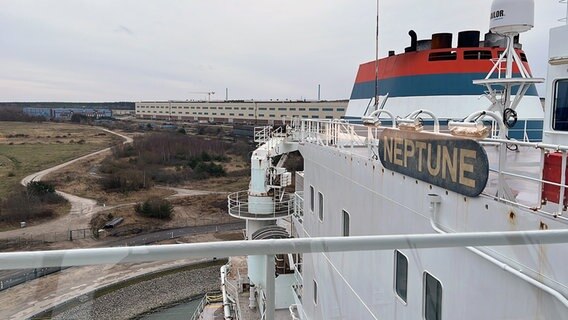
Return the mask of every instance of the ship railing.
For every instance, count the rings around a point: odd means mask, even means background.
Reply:
[[[298,284],[302,284],[303,282],[302,267],[302,262],[296,262],[294,268],[295,271],[294,274],[295,279]]]
[[[507,152],[498,152],[497,164],[489,169],[490,173],[497,175],[497,191],[487,186],[483,193],[500,201],[518,206],[532,211],[539,214],[568,222],[568,217],[564,217],[562,213],[566,212],[568,203],[566,190],[568,186],[566,177],[567,171],[568,146],[555,145],[540,143],[520,141],[514,141],[496,138],[488,138],[480,142],[487,146],[496,145],[500,150],[524,148],[523,152],[539,152],[539,161],[514,163],[507,159]],[[553,169],[544,167],[546,155],[557,153],[561,158],[561,164],[557,170],[561,171],[556,181],[547,180],[544,176],[544,171]],[[523,187],[537,196],[532,201],[522,200],[510,189],[509,185],[515,185],[519,188]],[[546,192],[558,195],[554,201],[543,196]],[[540,171],[529,172],[528,168],[539,168]],[[549,201],[555,204],[546,206]]]
[[[221,292],[209,292],[204,295],[199,304],[192,315],[189,319],[190,320],[200,320],[201,318],[201,314],[207,304],[211,303],[212,297],[216,298],[212,300],[216,300],[220,293]]]
[[[290,253],[349,252],[362,251],[414,249],[492,246],[528,246],[565,243],[568,236],[568,230],[550,230],[490,232],[471,232],[465,233],[388,235],[290,239],[276,239],[252,241],[247,240],[141,246],[137,247],[123,247],[76,249],[18,252],[0,252],[0,270],[39,268],[60,266],[71,267],[93,265],[108,265],[160,261],[168,261],[195,258],[206,258],[257,255],[265,256],[265,261],[274,261],[275,254]],[[274,319],[275,300],[275,277],[267,277],[266,289],[260,293],[266,306],[265,312],[268,319]],[[546,286],[537,280],[529,282],[542,290],[546,290],[565,307],[568,307],[568,300],[556,289]],[[371,317],[378,318],[363,300],[358,300]],[[267,263],[266,274],[274,274],[274,264]],[[513,269],[505,265],[510,272],[517,272]]]
[[[238,320],[242,319],[241,314],[242,316],[242,312],[240,307],[239,292],[238,288],[237,287],[233,282],[232,280],[226,279],[225,284],[225,288],[230,298],[231,297],[234,301],[234,313],[235,311],[234,319]]]
[[[300,307],[296,304],[294,304],[289,307],[290,314],[292,318],[292,320],[298,320],[302,319],[300,315]]]
[[[242,190],[244,191],[235,192],[228,195],[228,212],[232,217],[256,220],[270,220],[287,217],[292,215],[294,211],[294,202],[295,198],[292,194],[286,193],[282,195],[282,198],[272,198],[273,200],[271,204],[262,204],[262,210],[268,213],[254,213],[249,211],[248,190]],[[270,205],[270,208],[266,207]]]
[[[559,22],[563,22],[568,23],[568,8],[567,6],[566,16],[565,17],[558,20]],[[559,0],[559,3],[563,4],[567,4],[568,2],[568,0]]]
[[[298,219],[299,222],[302,223],[304,214],[303,212],[304,198],[304,192],[302,191],[298,191],[294,193],[294,209],[293,214],[294,218]]]
[[[350,124],[341,120],[330,120],[302,119],[300,131],[301,132],[300,139],[301,142],[305,142],[314,143],[325,146],[333,146],[343,148],[350,148],[367,146],[367,131],[365,127],[361,125],[356,125]]]
[[[269,132],[270,128],[269,126],[265,126],[263,127],[255,127],[254,130],[254,142],[258,143],[259,144],[266,142],[268,139]]]

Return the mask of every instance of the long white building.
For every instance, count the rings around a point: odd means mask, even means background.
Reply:
[[[146,119],[176,120],[185,121],[204,121],[220,123],[278,123],[287,118],[289,119],[293,117],[313,119],[344,119],[348,100],[337,100],[335,101],[213,101],[209,102],[203,101],[143,101],[135,103],[135,113],[137,118]]]

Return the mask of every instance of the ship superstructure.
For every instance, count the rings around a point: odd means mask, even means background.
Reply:
[[[396,54],[391,50],[388,56],[379,60],[364,63],[359,66],[345,118],[352,123],[361,123],[361,118],[369,114],[379,106],[396,114],[405,116],[418,109],[427,109],[435,112],[443,125],[450,120],[462,119],[467,115],[480,109],[480,106],[491,106],[495,102],[479,99],[489,93],[485,87],[473,86],[471,81],[486,78],[489,69],[495,69],[490,78],[505,78],[507,69],[506,60],[500,59],[507,47],[517,54],[520,63],[509,68],[512,76],[517,77],[531,76],[530,66],[519,39],[518,33],[513,39],[513,44],[508,47],[508,38],[504,35],[491,30],[484,34],[482,41],[480,32],[475,30],[462,31],[458,33],[457,45],[453,45],[453,33],[435,33],[428,39],[418,39],[417,33],[411,29],[409,33],[411,39],[410,44],[402,53]],[[519,101],[518,110],[519,120],[509,130],[510,138],[523,141],[542,141],[543,110],[535,85],[531,84],[524,89],[524,99]],[[520,92],[515,91],[509,94],[515,95]]]
[[[534,106],[536,95],[534,84],[544,81],[532,77],[523,52],[516,45],[519,33],[532,29],[533,1],[494,1],[490,34],[498,34],[505,43],[504,47],[476,49],[477,60],[464,66],[455,74],[436,77],[426,74],[422,80],[401,74],[388,75],[388,64],[410,58],[409,53],[380,61],[383,72],[382,90],[399,81],[409,81],[404,85],[393,85],[387,100],[406,96],[395,90],[431,90],[440,82],[446,90],[452,90],[453,82],[446,77],[468,78],[468,88],[476,97],[477,107],[455,103],[455,110],[417,108],[407,99],[398,100],[406,109],[386,107],[368,111],[360,120],[365,125],[349,124],[342,121],[298,120],[287,128],[285,137],[304,157],[304,171],[296,174],[295,210],[292,219],[291,236],[299,238],[418,235],[462,235],[480,233],[479,240],[492,233],[566,230],[568,221],[564,216],[568,202],[565,194],[567,139],[563,131],[568,130],[568,74],[566,70],[568,48],[560,39],[568,35],[566,26],[551,31],[551,66],[547,110],[544,131],[544,143],[511,141],[519,111],[537,118],[543,109]],[[310,319],[568,319],[568,274],[560,271],[568,253],[566,245],[536,244],[517,247],[512,239],[510,245],[491,247],[478,246],[435,249],[418,249],[411,246],[392,250],[308,253],[289,260],[297,281],[292,286],[275,286],[276,295],[292,294],[296,302],[290,309],[294,318]],[[372,64],[360,69],[354,95],[372,95],[372,86],[363,80]],[[426,59],[434,53],[446,52],[446,48],[421,51],[411,48],[415,58]],[[415,64],[402,63],[397,72],[404,70],[435,72],[437,68],[412,68]],[[471,48],[451,49],[455,57],[473,54]],[[270,172],[282,172],[280,164],[258,176],[271,181]],[[479,107],[478,93],[487,96],[488,108]],[[266,260],[252,268],[266,269]],[[267,288],[262,282],[256,290],[263,292]],[[255,154],[252,161],[254,182],[255,172]],[[485,65],[478,61],[487,53]],[[425,81],[422,86],[413,85],[414,81]],[[425,129],[424,122],[432,124],[431,129]],[[258,305],[267,304],[263,299],[258,299]],[[266,145],[280,141],[271,138]]]

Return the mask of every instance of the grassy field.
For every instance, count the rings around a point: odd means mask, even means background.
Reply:
[[[119,143],[123,139],[93,127],[80,125],[56,123],[36,123],[0,122],[0,198],[4,198],[7,194],[17,186],[22,178],[30,174],[50,167],[103,148]]]

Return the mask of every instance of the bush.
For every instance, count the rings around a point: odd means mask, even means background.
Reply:
[[[65,201],[64,199],[55,193],[50,193],[39,196],[29,194],[28,191],[21,188],[9,194],[7,198],[0,202],[0,221],[7,222],[17,222],[26,221],[32,219],[53,217],[54,213],[51,208],[45,208],[45,203],[53,203],[52,200],[56,203]]]
[[[151,185],[148,177],[146,177],[144,172],[139,171],[131,169],[126,169],[128,170],[114,171],[101,179],[101,185],[103,189],[108,192],[119,192],[126,193],[132,191],[137,191],[142,189],[149,188]]]
[[[173,207],[169,201],[164,199],[156,198],[151,198],[142,203],[138,203],[135,207],[135,211],[139,214],[145,217],[163,219],[170,219],[173,212]]]
[[[55,187],[52,185],[48,183],[40,181],[31,181],[26,185],[26,189],[29,195],[42,196],[47,194],[51,194],[55,193]]]

